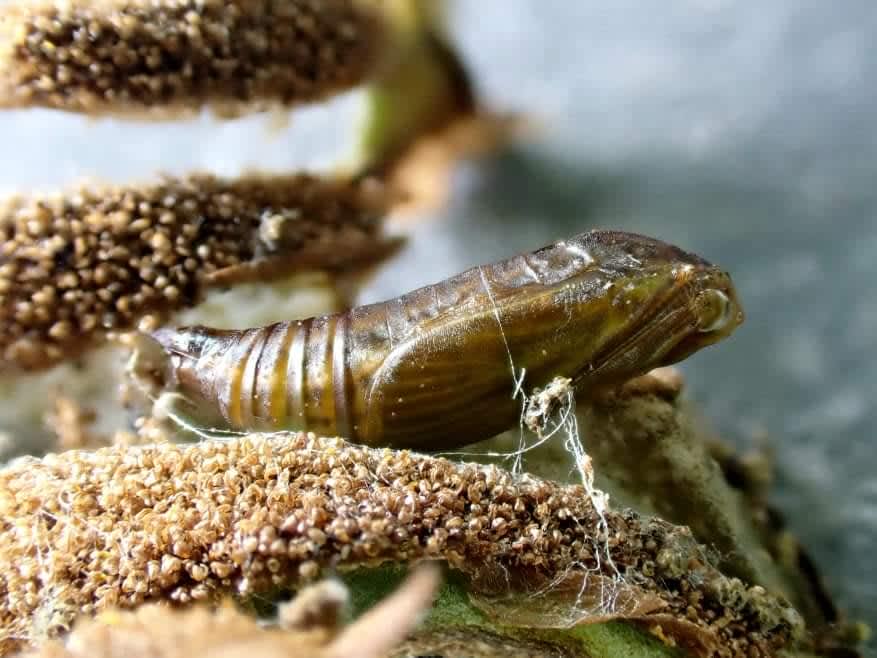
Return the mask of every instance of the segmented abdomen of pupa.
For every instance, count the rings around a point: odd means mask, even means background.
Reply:
[[[171,373],[180,392],[216,412],[233,428],[251,430],[293,429],[343,437],[366,444],[435,449],[468,442],[505,429],[518,413],[510,393],[513,384],[503,335],[491,311],[486,322],[481,303],[474,314],[471,302],[483,288],[482,274],[472,271],[385,302],[355,308],[346,312],[242,330],[219,330],[198,326],[160,329],[152,335],[171,356]],[[487,391],[501,391],[499,404]]]
[[[343,361],[347,316],[341,314],[273,324],[268,326],[243,330],[215,330],[200,326],[160,330],[153,335],[171,352],[172,368],[181,390],[202,397],[200,401],[214,407],[231,427],[256,430],[301,429],[328,435],[348,435],[349,417],[346,381],[347,368]]]

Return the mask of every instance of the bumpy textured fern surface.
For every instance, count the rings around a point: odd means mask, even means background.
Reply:
[[[563,486],[525,476],[519,479],[495,467],[464,464],[402,452],[367,449],[302,434],[251,437],[235,441],[63,453],[40,460],[25,459],[0,474],[2,533],[0,552],[5,563],[18,566],[4,576],[4,607],[0,616],[9,637],[38,637],[65,629],[77,613],[134,606],[158,597],[183,603],[208,600],[221,593],[254,596],[314,578],[325,568],[349,568],[438,557],[477,581],[473,591],[484,591],[485,607],[500,618],[516,607],[515,601],[492,600],[514,591],[559,590],[558,617],[629,617],[664,621],[667,631],[711,655],[734,655],[726,650],[767,652],[786,643],[799,621],[795,611],[759,589],[726,578],[701,558],[702,551],[687,530],[628,512],[608,512],[604,524],[581,486]]]
[[[218,0],[143,2],[127,0],[78,0],[74,2],[17,3],[4,7],[0,17],[0,36],[3,40],[0,64],[0,104],[9,107],[39,106],[95,114],[177,113],[209,105],[218,113],[229,115],[271,104],[290,104],[318,100],[362,82],[376,67],[384,40],[380,20],[351,0],[240,0],[232,2]]]
[[[0,208],[0,347],[5,363],[29,369],[44,368],[70,358],[109,331],[134,328],[147,313],[162,315],[200,302],[209,287],[243,278],[247,267],[287,271],[354,264],[364,248],[378,242],[382,216],[388,204],[380,184],[302,175],[280,176],[252,176],[228,181],[205,174],[137,186],[94,186],[51,197],[8,198]]]

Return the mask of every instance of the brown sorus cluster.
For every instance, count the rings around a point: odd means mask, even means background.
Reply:
[[[271,262],[293,269],[301,255],[300,265],[318,269],[354,259],[354,250],[377,242],[385,201],[382,187],[372,181],[355,182],[303,175],[265,177],[253,175],[230,181],[204,174],[136,187],[91,187],[55,197],[14,197],[0,204],[0,362],[30,370],[50,366],[88,346],[107,331],[133,328],[145,314],[183,308],[197,302],[208,285],[225,284],[244,276],[240,265]]]
[[[376,14],[362,9],[358,0],[93,0],[39,1],[3,7],[0,19],[0,105],[8,107],[40,106],[94,114],[138,112],[160,109],[161,113],[172,114],[209,105],[222,115],[233,115],[252,108],[255,102],[286,105],[317,100],[362,82],[377,64],[384,33]]]
[[[527,574],[527,582],[544,584],[575,568],[587,569],[590,576],[624,577],[662,602],[661,609],[716,635],[718,651],[765,653],[788,639],[790,627],[784,606],[762,592],[725,578],[700,560],[701,550],[683,529],[629,512],[608,512],[604,526],[582,488],[514,475],[497,467],[466,464],[405,452],[371,449],[300,433],[252,436],[232,441],[209,441],[187,446],[168,443],[136,448],[117,447],[24,459],[0,471],[0,563],[9,565],[0,572],[0,636],[30,641],[66,629],[75,616],[119,606],[130,607],[160,599],[183,603],[206,600],[229,593],[253,597],[314,579],[326,568],[346,569],[429,558],[443,559],[481,583],[490,580],[487,574]]]

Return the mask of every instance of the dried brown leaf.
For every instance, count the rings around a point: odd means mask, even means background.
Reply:
[[[164,604],[147,604],[132,612],[116,610],[106,611],[95,618],[82,620],[63,641],[50,641],[20,658],[189,658],[193,656],[208,656],[215,658],[379,658],[394,647],[417,623],[419,617],[429,605],[438,583],[437,569],[420,568],[409,577],[398,590],[345,630],[337,624],[340,609],[346,602],[346,589],[336,582],[321,583],[308,588],[285,607],[300,611],[309,607],[332,613],[327,618],[310,616],[306,622],[300,618],[294,626],[266,627],[227,603],[216,609],[200,606],[181,611]],[[291,614],[281,609],[281,616]]]

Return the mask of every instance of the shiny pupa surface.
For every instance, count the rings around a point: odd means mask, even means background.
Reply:
[[[179,392],[234,429],[261,430],[297,429],[344,437],[368,445],[443,451],[490,437],[519,423],[522,399],[514,393],[542,387],[555,377],[570,377],[578,394],[586,396],[617,385],[654,368],[674,363],[730,335],[744,318],[730,275],[702,258],[650,237],[617,231],[593,231],[502,261],[472,268],[456,276],[387,301],[359,307],[340,313],[243,330],[219,330],[198,326],[159,330],[153,335],[170,356],[172,378]]]

